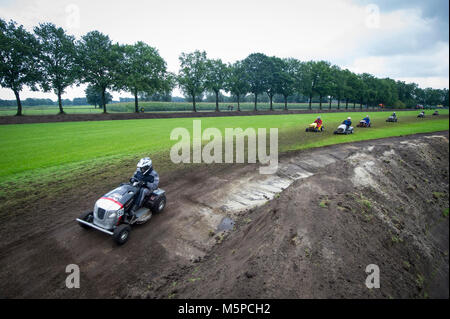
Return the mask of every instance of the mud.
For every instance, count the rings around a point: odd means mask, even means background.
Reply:
[[[30,211],[22,211],[19,219],[8,219],[2,227],[0,250],[0,297],[73,298],[123,297],[134,298],[440,298],[448,298],[448,229],[448,219],[443,212],[448,208],[448,132],[386,139],[338,145],[282,155],[277,175],[260,175],[257,165],[221,165],[187,171],[180,175],[162,176],[162,187],[167,191],[168,205],[162,214],[154,216],[147,224],[134,227],[129,242],[118,248],[109,236],[99,232],[82,230],[73,220],[84,211],[90,209],[96,199],[106,191],[105,185],[92,185],[83,199],[68,195],[59,202],[44,202]],[[65,288],[65,266],[76,263],[81,269],[81,289]],[[365,267],[370,264],[379,265],[381,275],[381,288],[369,290],[365,285]]]

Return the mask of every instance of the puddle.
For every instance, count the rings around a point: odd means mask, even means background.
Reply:
[[[232,219],[228,217],[224,217],[220,223],[217,228],[217,231],[225,231],[233,229],[235,223]]]

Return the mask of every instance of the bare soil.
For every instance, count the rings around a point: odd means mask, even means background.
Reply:
[[[162,185],[168,195],[168,205],[163,213],[155,216],[146,224],[134,227],[129,242],[118,248],[109,236],[95,230],[85,231],[74,220],[84,211],[91,209],[95,201],[111,187],[111,181],[102,184],[100,179],[94,179],[82,189],[61,195],[58,200],[43,199],[19,209],[2,222],[0,237],[0,297],[7,298],[229,298],[449,298],[449,265],[448,260],[449,224],[444,212],[448,208],[449,156],[448,132],[444,132],[345,144],[286,154],[280,160],[280,167],[276,175],[260,175],[257,165],[215,165],[161,175]],[[81,271],[81,289],[67,289],[65,285],[67,264],[78,264]],[[365,267],[375,263],[380,269],[381,289],[367,289]]]

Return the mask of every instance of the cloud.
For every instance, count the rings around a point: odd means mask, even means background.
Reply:
[[[181,52],[189,52],[196,49],[205,50],[211,58],[222,58],[226,63],[241,59],[253,52],[261,52],[282,57],[293,57],[303,60],[326,60],[357,72],[367,72],[383,77],[414,79],[421,86],[436,83],[441,87],[448,87],[448,1],[432,0],[423,1],[415,0],[327,0],[304,1],[286,0],[229,0],[225,2],[216,0],[198,0],[194,1],[174,0],[121,1],[63,0],[57,2],[48,0],[3,0],[0,4],[0,17],[13,19],[29,28],[40,22],[49,21],[67,28],[68,32],[78,37],[92,30],[98,30],[110,36],[114,42],[131,43],[141,40],[157,48],[167,63],[170,71],[177,72],[179,65],[178,57]],[[74,88],[65,95],[70,98],[84,95],[82,88]],[[67,9],[71,4],[78,8],[79,25],[71,23],[76,12]],[[0,98],[14,97],[8,90],[0,89]],[[38,94],[26,91],[23,96],[36,96]]]

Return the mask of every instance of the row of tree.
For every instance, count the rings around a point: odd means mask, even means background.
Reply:
[[[340,109],[342,101],[348,109],[349,103],[369,106],[388,105],[392,107],[414,107],[418,104],[435,105],[441,104],[448,106],[449,102],[449,89],[420,89],[417,84],[398,81],[389,78],[379,79],[368,73],[357,74],[324,61],[313,61],[303,62],[293,58],[282,59],[277,57],[270,57],[261,53],[250,54],[246,59],[226,65],[219,59],[208,59],[205,52],[196,51],[188,54],[181,54],[180,59],[181,67],[178,78],[178,83],[193,103],[194,112],[197,98],[206,91],[213,92],[216,97],[216,111],[218,108],[221,90],[227,91],[237,98],[238,108],[242,97],[250,93],[254,99],[254,110],[257,110],[258,95],[266,94],[272,111],[274,95],[282,96],[286,111],[289,98],[295,95],[307,96],[310,109],[314,97],[318,97],[319,106],[322,110],[322,102],[327,99],[330,109],[332,100],[336,100]]]
[[[89,32],[78,40],[68,34],[61,28],[49,23],[44,23],[35,27],[33,33],[29,32],[22,26],[13,21],[6,22],[0,18],[0,86],[13,90],[17,103],[17,115],[22,115],[22,106],[19,94],[25,85],[34,90],[41,89],[45,92],[52,91],[57,95],[60,112],[63,113],[62,96],[68,87],[88,82],[87,98],[89,98],[88,90],[93,90],[101,94],[101,105],[106,114],[106,105],[109,99],[107,90],[124,90],[134,94],[137,112],[138,93],[143,92],[151,94],[158,92],[171,92],[175,83],[174,76],[167,71],[165,62],[156,49],[142,42],[138,42],[133,45],[125,45],[113,44],[109,37],[97,31]]]
[[[394,107],[413,107],[419,104],[435,105],[440,104],[448,106],[448,90],[420,89],[416,83],[407,83],[387,78],[379,79],[367,73],[357,74],[324,61],[313,61],[303,62],[293,58],[282,59],[259,53],[251,54],[243,60],[230,64],[225,64],[219,59],[209,59],[204,51],[180,54],[180,69],[177,76],[167,71],[166,63],[156,49],[142,42],[131,45],[114,44],[108,36],[96,31],[89,32],[77,40],[62,29],[50,23],[44,23],[35,27],[32,33],[13,21],[6,22],[0,18],[0,86],[13,90],[17,103],[17,115],[22,115],[22,105],[19,94],[25,85],[34,90],[52,91],[57,95],[60,112],[63,113],[62,96],[68,87],[85,83],[89,84],[86,90],[86,96],[89,103],[102,106],[106,114],[106,105],[112,98],[108,91],[129,91],[134,97],[135,109],[138,113],[138,99],[166,101],[170,99],[170,94],[176,85],[180,87],[189,101],[193,102],[193,110],[196,111],[196,104],[206,91],[215,95],[216,111],[219,111],[219,102],[224,92],[228,92],[236,98],[239,111],[241,101],[250,94],[254,101],[254,110],[257,111],[257,104],[263,94],[267,95],[272,111],[274,98],[282,95],[286,110],[290,96],[306,96],[311,109],[313,98],[318,98],[320,109],[324,100],[328,101],[330,109],[332,100],[338,100],[338,109],[344,102],[347,109],[351,102],[355,108],[356,104],[372,106],[383,104]]]

